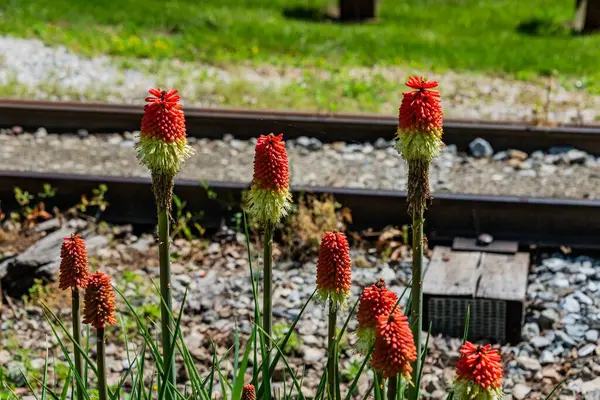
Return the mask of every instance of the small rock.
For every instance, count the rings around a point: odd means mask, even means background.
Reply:
[[[519,356],[516,360],[519,365],[526,370],[535,372],[539,371],[543,368],[542,367],[539,361],[535,359],[523,356]]]
[[[34,135],[34,137],[39,139],[44,138],[48,136],[48,133],[46,129],[42,127],[38,128]]]
[[[520,161],[524,161],[528,158],[528,154],[520,150],[517,150],[513,149],[508,151],[508,154],[511,159],[516,159]]]
[[[570,324],[565,326],[565,330],[567,334],[576,339],[580,339],[584,338],[585,334],[589,327],[587,325],[581,324]]]
[[[551,364],[555,363],[555,358],[553,354],[549,351],[548,350],[544,350],[541,354],[539,359],[541,364]]]
[[[565,155],[570,164],[583,164],[587,159],[588,155],[587,153],[580,150],[574,149],[568,151]]]
[[[560,317],[559,312],[554,309],[549,308],[542,311],[539,320],[540,327],[543,329],[552,329],[555,323],[559,321]]]
[[[586,340],[590,342],[597,342],[599,337],[599,331],[595,329],[591,329],[586,332],[585,335]]]
[[[40,223],[36,225],[35,230],[35,232],[42,232],[53,231],[59,228],[60,228],[61,224],[59,220],[60,219],[54,218],[47,220]]]
[[[89,132],[85,129],[78,129],[77,132],[76,131],[78,137],[83,138],[87,138],[89,136]]]
[[[566,312],[573,313],[579,313],[581,308],[579,302],[573,297],[575,296],[568,296],[561,302],[561,306]]]
[[[590,355],[594,353],[596,349],[596,345],[594,344],[586,344],[586,345],[579,349],[578,352],[577,351],[579,357],[585,357]]]
[[[540,335],[540,329],[537,323],[531,322],[530,323],[526,323],[523,327],[522,332],[522,336],[527,340],[529,340]]]
[[[469,145],[469,149],[472,155],[477,158],[482,158],[491,157],[494,152],[492,147],[489,142],[484,139],[480,138],[475,138]]]
[[[590,381],[584,382],[581,385],[581,390],[582,394],[587,395],[594,393],[595,394],[599,394],[594,392],[600,392],[600,377],[596,377],[595,379]],[[593,399],[590,397],[585,396],[587,397],[584,398],[589,399]]]
[[[508,152],[504,151],[501,151],[497,153],[491,158],[495,161],[505,161],[509,159],[510,158]]]
[[[534,347],[539,349],[544,348],[550,345],[551,341],[545,337],[539,336],[537,336],[530,339],[530,342]]]
[[[512,391],[512,395],[515,399],[520,400],[522,400],[530,393],[532,389],[528,386],[524,384],[520,383],[518,383],[513,387]]]
[[[320,349],[312,347],[306,347],[303,349],[304,355],[304,360],[312,362],[317,362],[325,359],[325,352]]]

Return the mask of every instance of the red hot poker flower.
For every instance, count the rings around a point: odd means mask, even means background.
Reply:
[[[61,261],[59,273],[59,288],[65,290],[69,288],[73,289],[86,288],[89,275],[88,262],[85,240],[78,235],[73,234],[65,238],[61,247]]]
[[[185,138],[186,133],[185,120],[180,102],[180,97],[177,90],[163,90],[159,89],[149,89],[150,96],[146,97],[145,101],[149,103],[144,106],[144,114],[142,120],[141,130],[140,134],[148,138],[159,139],[166,143],[171,143]]]
[[[477,346],[467,341],[459,351],[461,355],[456,366],[456,372],[458,380],[467,380],[472,382],[486,390],[500,388],[502,384],[503,368],[501,362],[501,357],[496,349],[492,350],[491,345]]]
[[[398,298],[396,294],[388,290],[383,279],[379,279],[375,284],[364,288],[360,297],[358,310],[357,314],[358,324],[357,334],[359,338],[359,346],[362,351],[368,351],[375,337],[375,330],[377,319],[380,315],[389,315],[393,309],[397,302]]]
[[[375,345],[374,346],[372,364],[373,368],[385,378],[387,378],[401,374],[409,380],[412,369],[410,364],[415,361],[417,356],[413,336],[408,323],[407,317],[397,308],[392,314],[382,315],[377,318]]]
[[[438,87],[437,81],[428,81],[421,77],[411,76],[405,85],[415,90],[404,93],[401,105],[399,111],[399,128],[405,130],[416,130],[425,133],[442,128],[443,120],[443,115],[440,100],[440,96],[439,92],[431,89]]]
[[[443,133],[443,115],[439,92],[433,89],[439,85],[436,81],[428,81],[421,77],[412,76],[405,84],[413,90],[404,93],[399,110],[399,120],[396,147],[400,154],[408,161],[421,161],[430,162],[432,158],[438,156],[443,145],[441,138]]]
[[[249,213],[261,224],[277,224],[282,218],[286,216],[291,204],[291,193],[289,187],[289,169],[288,160],[283,134],[276,135],[262,135],[258,138],[255,150],[254,167],[254,173],[251,188],[247,200]]]
[[[317,264],[317,279],[316,281],[318,294],[324,301],[328,298],[337,304],[342,304],[350,293],[351,281],[351,260],[349,250],[349,245],[346,236],[340,232],[335,231],[325,233],[321,241],[319,256]]]
[[[275,191],[284,191],[288,189],[289,185],[289,171],[288,160],[285,143],[282,139],[284,134],[275,135],[270,133],[269,135],[262,135],[258,138],[255,150],[254,169],[253,184],[261,189]]]
[[[256,400],[256,396],[255,389],[254,385],[250,384],[246,384],[243,388],[241,399],[242,400]]]
[[[103,329],[108,325],[116,325],[115,312],[115,297],[110,277],[102,272],[97,272],[89,276],[87,287],[84,298],[84,316],[83,323],[90,324],[97,329]]]

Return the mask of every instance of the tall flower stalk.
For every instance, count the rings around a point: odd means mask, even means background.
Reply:
[[[287,153],[283,139],[283,134],[276,135],[272,134],[262,135],[258,138],[255,149],[254,172],[250,191],[246,200],[249,213],[258,224],[263,228],[264,236],[263,317],[262,327],[266,334],[265,343],[270,349],[272,333],[272,279],[273,269],[272,265],[273,259],[272,252],[274,231],[281,219],[287,215],[291,205],[292,198],[289,186],[289,169]],[[270,376],[269,372],[270,360],[268,351],[263,362],[263,383],[266,395],[270,397]]]
[[[317,294],[321,300],[328,302],[329,306],[328,337],[328,353],[327,378],[329,398],[335,400],[338,384],[336,371],[338,351],[336,336],[336,329],[337,313],[340,306],[344,304],[350,293],[351,283],[351,261],[348,242],[346,236],[340,232],[325,232],[321,242],[317,267]]]
[[[97,363],[99,400],[108,400],[108,394],[105,349],[105,328],[109,325],[116,325],[115,312],[115,297],[110,277],[101,272],[96,272],[89,277],[84,299],[84,323],[92,325],[97,330]]]
[[[143,117],[141,122],[140,141],[136,146],[139,161],[150,169],[152,178],[154,194],[157,206],[160,272],[161,314],[161,327],[163,354],[163,362],[165,374],[163,384],[168,386],[164,396],[168,400],[172,400],[174,396],[171,389],[176,383],[173,329],[170,261],[169,248],[169,217],[173,195],[174,179],[180,170],[182,163],[193,154],[193,149],[187,144],[185,119],[177,90],[163,90],[159,89],[149,89],[150,96],[146,97]]]
[[[82,363],[81,342],[80,289],[85,289],[88,284],[89,273],[87,253],[85,242],[80,236],[74,234],[65,238],[61,247],[61,262],[59,272],[59,288],[63,290],[71,289],[72,301],[72,334],[74,342],[74,355],[75,369],[80,378],[76,380],[77,384],[77,399],[82,400],[85,398],[84,394],[86,389],[83,384],[83,370]]]
[[[422,77],[411,76],[405,84],[413,90],[404,93],[399,112],[399,121],[396,144],[398,151],[407,162],[409,167],[407,195],[408,211],[412,218],[412,249],[413,253],[412,276],[411,305],[411,322],[416,348],[417,357],[413,365],[413,380],[417,383],[416,377],[420,370],[421,358],[423,260],[423,237],[424,211],[428,202],[431,198],[429,182],[429,169],[431,160],[439,154],[443,145],[442,138],[443,116],[439,91],[432,90],[438,86],[437,81],[428,81]],[[409,398],[417,399],[419,395],[419,388],[410,386]]]

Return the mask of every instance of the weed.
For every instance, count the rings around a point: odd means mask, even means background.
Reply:
[[[172,218],[172,227],[171,238],[183,237],[191,241],[197,236],[202,236],[206,230],[196,221],[203,217],[203,212],[193,213],[186,209],[187,202],[182,200],[177,196],[173,194],[174,211]]]
[[[301,349],[302,345],[302,340],[297,336],[295,332],[292,332],[286,344],[283,349],[283,352],[287,355],[297,353]],[[273,333],[275,341],[281,340],[288,332],[290,328],[290,325],[282,322],[273,325]]]
[[[300,197],[298,204],[293,206],[291,214],[282,228],[283,241],[286,245],[287,252],[293,256],[297,256],[306,255],[317,250],[324,231],[345,230],[345,224],[351,222],[351,214],[349,209],[341,207],[330,194],[319,197],[312,195]]]

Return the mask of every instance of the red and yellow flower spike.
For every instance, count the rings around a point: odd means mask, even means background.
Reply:
[[[61,262],[59,272],[59,288],[65,290],[70,288],[73,289],[86,288],[89,275],[87,252],[85,241],[81,236],[73,234],[65,238],[61,247]]]
[[[242,400],[256,400],[256,394],[254,385],[250,384],[246,384],[243,388],[241,399]]]
[[[268,224],[277,225],[282,218],[286,216],[290,208],[292,198],[289,186],[289,169],[288,160],[283,134],[276,135],[272,134],[262,135],[258,138],[255,149],[254,168],[254,173],[251,188],[247,198],[248,212],[262,225]]]
[[[316,283],[318,296],[325,301],[329,299],[336,307],[343,304],[350,293],[351,283],[351,261],[348,242],[345,234],[337,231],[325,233],[321,241],[317,266],[317,276]]]
[[[144,113],[141,125],[140,140],[136,147],[138,151],[138,159],[154,173],[174,177],[180,170],[181,164],[195,151],[187,144],[185,119],[177,90],[163,90],[159,89],[149,89],[150,96],[145,99],[147,103],[144,107]]]
[[[410,380],[410,374],[412,371],[411,363],[415,361],[417,357],[416,348],[414,342],[413,335],[410,329],[407,318],[397,306],[393,313],[384,314],[379,316],[376,321],[376,334],[372,362],[372,366],[376,372],[382,374],[383,378],[387,378],[394,377],[399,374],[403,375],[406,379]]]
[[[116,325],[115,310],[115,295],[112,286],[110,277],[102,272],[96,272],[89,277],[87,286],[84,297],[84,314],[83,323],[90,324],[97,329],[103,329],[108,325]]]
[[[459,351],[461,355],[456,366],[456,380],[454,384],[454,398],[457,400],[498,400],[503,398],[502,384],[503,370],[501,362],[501,358],[497,350],[491,349],[491,345],[477,346],[467,341]]]
[[[437,81],[429,81],[421,77],[411,76],[405,84],[413,90],[404,93],[401,105],[399,109],[399,120],[396,145],[399,152],[407,161],[416,160],[430,161],[434,157],[438,156],[443,145],[442,139],[443,129],[443,115],[439,92],[433,89],[438,86]]]
[[[366,353],[373,344],[375,337],[377,321],[378,317],[382,315],[389,315],[395,307],[399,297],[394,293],[388,290],[383,279],[379,279],[375,284],[364,288],[359,300],[359,304],[357,314],[358,324],[357,335],[359,339],[358,344],[358,348],[362,353]]]

